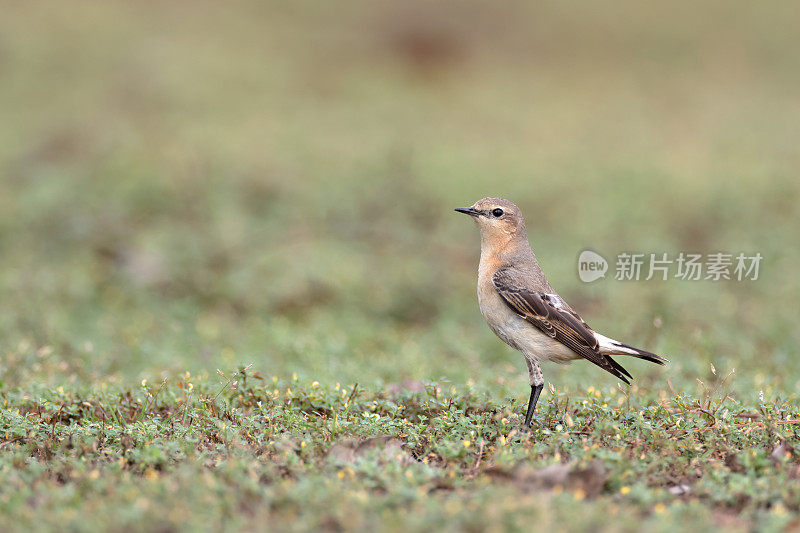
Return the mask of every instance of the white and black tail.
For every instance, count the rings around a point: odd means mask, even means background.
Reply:
[[[639,349],[604,336],[595,332],[595,336],[599,344],[598,349],[601,354],[606,355],[628,355],[655,363],[663,365],[670,361],[654,353]]]

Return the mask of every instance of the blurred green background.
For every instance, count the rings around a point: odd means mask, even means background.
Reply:
[[[0,361],[4,385],[134,382],[248,364],[265,375],[368,385],[444,378],[516,397],[526,395],[527,377],[522,358],[493,337],[477,311],[475,288],[479,243],[473,223],[451,210],[486,196],[507,196],[526,212],[530,240],[551,282],[594,327],[604,333],[664,354],[674,362],[665,369],[625,359],[639,385],[694,393],[713,363],[721,372],[735,367],[734,393],[752,400],[762,390],[800,392],[798,353],[800,108],[800,17],[793,2],[622,3],[352,2],[98,2],[40,3],[5,1],[0,18]],[[576,276],[576,255],[588,246],[611,258],[621,251],[762,253],[761,278],[750,282],[670,281],[581,283]],[[615,385],[615,379],[580,361],[568,368],[545,367],[546,379],[561,388]]]

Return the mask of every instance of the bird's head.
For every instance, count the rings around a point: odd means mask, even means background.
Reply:
[[[488,197],[480,200],[469,207],[455,209],[455,211],[469,215],[474,219],[481,232],[482,242],[506,242],[510,239],[517,238],[525,238],[525,225],[521,210],[516,205],[509,201],[501,198]]]

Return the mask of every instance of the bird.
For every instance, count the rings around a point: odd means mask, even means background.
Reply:
[[[472,217],[480,230],[481,250],[478,272],[477,293],[480,312],[492,331],[505,343],[522,353],[527,363],[531,392],[523,426],[530,428],[537,403],[544,384],[540,362],[547,361],[563,364],[579,359],[586,359],[629,385],[632,375],[611,357],[625,355],[664,365],[668,360],[654,353],[634,347],[605,336],[593,330],[549,284],[529,243],[522,211],[512,202],[502,198],[486,197],[469,206],[454,209]]]

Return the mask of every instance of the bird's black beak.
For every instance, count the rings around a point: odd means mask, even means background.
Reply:
[[[456,208],[455,211],[458,212],[470,215],[471,216],[476,217],[480,215],[480,211],[476,210],[471,207],[463,207],[461,208]]]

